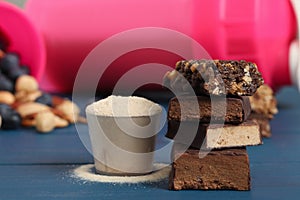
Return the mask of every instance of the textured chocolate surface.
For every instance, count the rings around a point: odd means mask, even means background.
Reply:
[[[264,116],[270,119],[272,119],[274,115],[278,113],[277,105],[277,101],[272,89],[267,85],[265,84],[258,88],[258,89],[253,96],[249,97],[250,102],[252,110],[252,112],[263,115]]]
[[[198,96],[196,100],[196,98],[187,96],[187,97],[174,98],[170,100],[169,104],[168,113],[168,119],[171,120],[183,121],[188,120],[198,120],[202,123],[208,123],[212,122],[214,123],[223,122],[227,123],[238,124],[243,122],[247,119],[251,112],[250,102],[248,97],[227,98],[215,97],[212,99],[208,96]],[[195,109],[196,103],[198,103],[199,110]],[[212,104],[212,100],[215,102]]]
[[[270,138],[272,135],[271,129],[270,120],[267,116],[260,114],[255,113],[251,113],[249,117],[249,119],[254,120],[258,123],[260,131],[261,136],[266,138]]]
[[[250,172],[248,155],[245,148],[231,148],[233,149],[213,150],[203,158],[199,158],[199,150],[189,149],[178,158],[172,165],[172,170],[169,181],[169,189],[174,190],[198,189],[203,190],[250,190]]]
[[[241,124],[237,125],[226,124],[224,125],[212,124],[214,125],[202,124],[191,121],[181,122],[174,120],[168,120],[168,129],[166,137],[173,139],[178,143],[188,145],[191,147],[200,149],[202,145],[205,148],[220,148],[235,147],[250,146],[262,144],[262,142],[259,127],[257,123],[253,121],[249,120]],[[180,126],[180,134],[178,132]]]
[[[261,86],[264,82],[263,78],[257,68],[256,64],[249,62],[244,61],[216,60],[190,60],[188,61],[185,60],[177,62],[176,66],[175,71],[167,73],[164,78],[164,82],[165,86],[169,87],[179,92],[188,92],[186,84],[189,83],[192,87],[196,94],[205,95],[227,95],[250,96],[254,94],[259,86]],[[189,82],[185,83],[180,79],[184,78]],[[183,76],[178,76],[178,73],[182,75]]]

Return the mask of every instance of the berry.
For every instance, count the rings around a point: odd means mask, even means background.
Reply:
[[[52,96],[46,93],[43,93],[42,95],[35,100],[35,102],[50,106],[51,108],[52,106]]]
[[[25,66],[21,66],[20,68],[23,72],[24,74],[29,75],[30,75],[30,71],[29,67],[24,65]]]
[[[16,129],[20,127],[21,126],[21,122],[22,120],[20,115],[14,110],[9,106],[5,104],[0,104],[0,114],[2,117],[2,123],[1,128],[4,129]]]
[[[0,113],[1,115],[6,112],[10,109],[12,108],[8,105],[3,103],[0,103]]]
[[[0,70],[5,74],[6,74],[11,70],[15,70],[19,68],[20,67],[19,63],[20,61],[18,55],[13,53],[7,53],[0,61]]]
[[[2,90],[12,92],[14,91],[14,85],[12,81],[7,78],[7,77],[2,74],[0,74],[0,90]]]
[[[11,81],[15,82],[17,78],[23,75],[27,75],[26,71],[21,68],[16,68],[18,69],[10,69],[7,74],[7,76]]]

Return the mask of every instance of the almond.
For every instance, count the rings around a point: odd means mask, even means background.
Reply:
[[[2,103],[10,105],[14,103],[15,102],[15,98],[13,94],[7,91],[0,91],[0,103]]]
[[[37,91],[29,92],[22,91],[16,92],[15,96],[17,101],[20,102],[33,102],[39,97],[42,95],[42,92],[38,90]]]
[[[78,106],[76,104],[69,100],[65,100],[60,104],[55,107],[55,109],[59,111],[63,114],[63,118],[67,120],[71,123],[73,123],[77,122],[79,116],[80,110]]]
[[[27,116],[38,113],[48,111],[50,111],[50,107],[47,106],[43,104],[32,102],[27,102],[29,103],[20,104],[17,108],[16,106],[16,111],[20,114],[22,118],[25,118]]]
[[[20,91],[32,92],[38,90],[38,84],[35,78],[29,75],[23,75],[21,76],[16,80],[15,89],[17,92]]]
[[[60,128],[67,127],[69,124],[70,123],[66,120],[57,116],[55,116],[55,126],[56,128]]]
[[[56,116],[51,112],[42,112],[38,113],[35,120],[36,122],[36,127],[37,131],[44,133],[52,131],[55,127],[55,118]]]

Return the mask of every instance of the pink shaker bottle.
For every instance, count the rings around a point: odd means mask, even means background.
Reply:
[[[213,58],[218,59],[242,59],[251,61],[256,63],[261,71],[266,83],[276,89],[282,86],[292,84],[290,72],[291,72],[290,57],[291,53],[290,48],[296,36],[297,27],[294,10],[291,4],[290,0],[249,0],[245,1],[235,0],[215,0],[209,1],[201,0],[195,2],[195,8],[202,8],[200,12],[195,12],[195,19],[200,19],[199,23],[195,25],[196,40],[200,42],[208,51]]]
[[[43,74],[44,69],[45,65],[45,58],[46,54],[43,40],[39,31],[29,19],[27,15],[19,8],[7,2],[0,1],[0,40],[4,40],[8,47],[8,51],[17,53],[20,57],[20,62],[30,68],[31,74],[39,80]]]
[[[194,29],[193,8],[195,0],[115,0],[54,0],[48,1],[32,0],[28,0],[26,7],[26,11],[32,20],[39,28],[43,34],[46,43],[47,55],[48,58],[45,73],[45,77],[41,83],[43,88],[48,91],[71,92],[78,68],[89,52],[101,42],[114,35],[131,29],[147,27],[160,27],[178,31],[192,37]],[[163,63],[172,67],[180,57],[173,55],[169,53],[150,49],[146,49],[143,51],[139,51],[123,56],[110,65],[108,72],[104,74],[101,80],[101,89],[111,89],[119,78],[128,70],[138,65],[153,62]]]
[[[256,62],[266,82],[274,88],[278,88],[285,85],[290,85],[297,82],[298,76],[291,76],[298,68],[297,54],[298,48],[295,42],[297,27],[294,8],[289,0],[249,0],[245,1],[235,0],[128,0],[91,0],[87,1],[81,0],[54,0],[50,1],[28,0],[26,11],[32,20],[42,32],[46,43],[48,57],[45,78],[42,83],[44,89],[52,91],[71,91],[78,68],[89,52],[98,44],[113,35],[131,29],[145,27],[160,27],[175,30],[187,35],[194,39],[205,48],[213,59],[242,59]],[[121,58],[112,63],[111,67],[102,79],[104,88],[108,89],[128,70],[136,65],[148,62],[156,62],[173,66],[179,57],[163,52],[147,50],[131,55],[127,55],[126,60]]]

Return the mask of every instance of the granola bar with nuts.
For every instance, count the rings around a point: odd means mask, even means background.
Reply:
[[[189,84],[197,95],[224,95],[247,96],[253,95],[256,91],[264,82],[263,78],[257,68],[256,64],[242,60],[241,61],[225,60],[183,60],[176,63],[176,67],[174,71],[170,72],[167,72],[164,78],[164,85],[175,91],[184,93],[188,92]],[[186,81],[182,80],[186,78]]]

